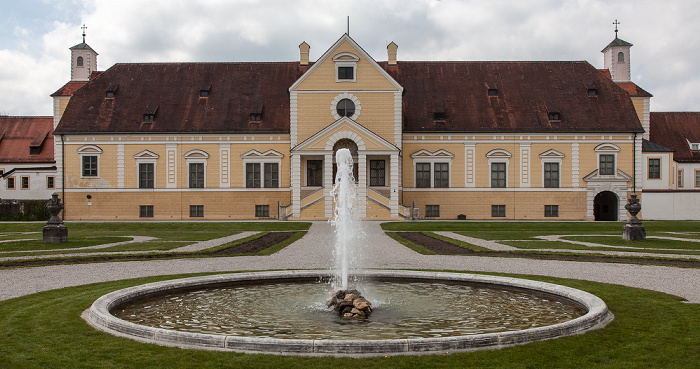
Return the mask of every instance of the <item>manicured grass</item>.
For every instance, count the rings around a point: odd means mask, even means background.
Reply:
[[[562,239],[596,243],[601,245],[630,247],[631,249],[617,249],[617,251],[660,253],[699,254],[700,250],[700,242],[691,242],[680,240],[673,240],[649,238],[642,242],[634,241],[626,241],[622,239],[623,222],[476,222],[395,222],[382,224],[383,229],[391,231],[419,231],[424,232],[449,231],[468,236],[486,240],[492,240],[507,245],[524,249],[553,249],[615,251],[616,249],[603,247],[591,247],[567,243],[560,241],[548,241],[535,238],[536,236],[551,235],[568,235]],[[646,221],[644,225],[648,236],[687,238],[699,238],[700,221]],[[476,250],[475,246],[462,243],[461,246],[471,248]],[[678,251],[654,250],[652,249],[673,249]],[[433,237],[440,238],[439,236],[431,235]],[[689,232],[686,234],[675,233]]]
[[[61,244],[46,244],[42,242],[42,230],[45,223],[0,223],[0,235],[5,239],[33,238],[35,241],[7,242],[0,241],[0,251],[43,250],[82,247],[127,240],[126,236],[149,236],[157,238],[151,241],[134,243],[97,250],[84,250],[87,252],[168,250],[196,242],[208,240],[227,236],[244,231],[285,231],[308,230],[310,223],[301,222],[155,222],[130,223],[126,222],[84,223],[66,223],[68,229],[69,241]],[[30,234],[16,234],[20,232],[34,232]]]
[[[656,292],[600,283],[529,276],[525,278],[547,281],[582,289],[604,298],[616,319],[606,328],[581,335],[497,350],[441,355],[384,357],[353,359],[341,358],[292,357],[267,355],[248,355],[224,352],[172,348],[140,343],[128,339],[115,337],[92,329],[78,315],[96,299],[107,292],[133,285],[176,277],[170,276],[104,283],[44,292],[6,301],[0,303],[0,362],[3,368],[44,368],[48,367],[75,368],[101,367],[108,368],[173,368],[229,367],[242,368],[319,368],[336,367],[359,368],[449,368],[462,367],[485,368],[685,368],[696,367],[700,359],[700,305],[682,303],[678,298]]]

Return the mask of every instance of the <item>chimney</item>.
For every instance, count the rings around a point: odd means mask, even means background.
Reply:
[[[397,65],[397,51],[398,47],[393,41],[387,46],[388,54],[388,65],[393,66]]]
[[[310,47],[305,41],[299,45],[300,53],[300,65],[303,66],[308,66],[309,64],[309,53]]]

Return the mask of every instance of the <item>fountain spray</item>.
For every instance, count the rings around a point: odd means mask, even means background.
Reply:
[[[335,204],[334,217],[331,223],[335,226],[336,238],[335,251],[334,251],[336,262],[336,283],[338,287],[344,290],[348,288],[348,277],[352,255],[350,244],[355,242],[356,231],[358,227],[355,223],[357,222],[356,206],[357,198],[357,191],[353,174],[353,160],[349,149],[339,149],[336,153],[336,159],[337,169],[335,185],[331,193],[334,197]]]

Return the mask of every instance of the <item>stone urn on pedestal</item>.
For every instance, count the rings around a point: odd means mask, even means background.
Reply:
[[[627,204],[625,205],[625,209],[629,212],[630,216],[623,228],[623,239],[633,241],[643,241],[646,237],[645,229],[641,221],[637,218],[637,214],[641,211],[641,206],[637,198],[637,194],[631,194]]]
[[[59,199],[57,193],[53,193],[51,198],[46,205],[47,210],[50,212],[51,216],[43,230],[43,242],[48,243],[58,243],[67,242],[67,236],[68,232],[66,227],[58,216],[59,212],[64,208]]]

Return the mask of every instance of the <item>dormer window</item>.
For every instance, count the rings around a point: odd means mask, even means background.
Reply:
[[[691,146],[691,150],[696,151],[700,150],[700,143],[692,143]]]
[[[261,101],[257,101],[252,103],[250,113],[250,122],[253,123],[261,123],[262,119],[262,116],[263,104]]]
[[[114,83],[111,83],[107,88],[105,94],[105,98],[112,99],[114,98],[118,89],[119,85]]]
[[[41,146],[36,147],[32,146],[30,146],[30,150],[29,154],[32,155],[39,155],[41,152]]]
[[[557,106],[553,103],[551,102],[547,102],[546,105],[547,112],[549,121],[561,121],[561,113]]]
[[[587,91],[589,97],[594,97],[598,96],[598,90],[595,88],[588,88]]]
[[[493,83],[488,83],[486,84],[487,90],[487,95],[491,97],[494,96],[498,96],[498,90],[497,86]]]
[[[250,122],[253,123],[261,123],[262,119],[262,114],[258,113],[251,113],[250,116]]]
[[[446,119],[446,114],[443,112],[437,112],[433,113],[433,119],[435,123],[445,123]]]
[[[199,93],[199,97],[201,98],[205,98],[209,97],[211,86],[211,84],[209,83],[204,83],[200,88]]]
[[[155,117],[158,107],[157,105],[149,105],[143,115],[143,123],[154,123]]]

